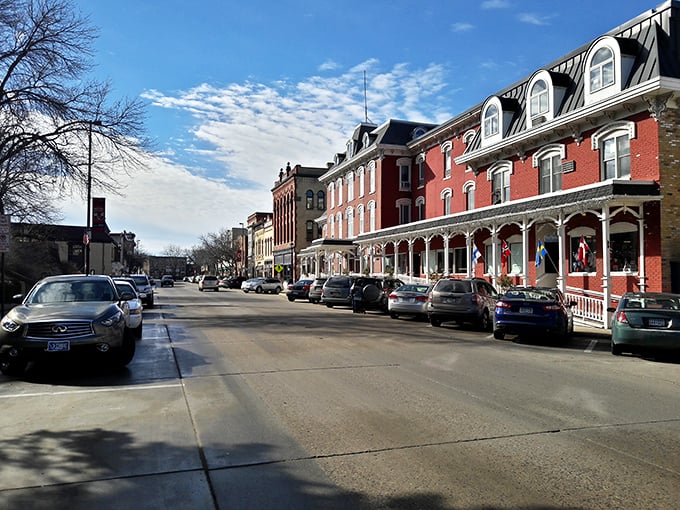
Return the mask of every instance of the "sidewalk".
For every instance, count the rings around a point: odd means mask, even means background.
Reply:
[[[611,330],[607,329],[599,328],[591,326],[579,324],[574,324],[574,335],[584,337],[595,338],[599,340],[609,340],[611,337]]]

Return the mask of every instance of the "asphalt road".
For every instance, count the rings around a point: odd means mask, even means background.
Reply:
[[[610,355],[607,338],[583,333],[566,346],[495,340],[488,334],[454,326],[434,328],[423,322],[396,320],[374,313],[355,315],[349,310],[286,300],[284,296],[245,294],[240,291],[199,292],[195,284],[179,283],[173,288],[157,289],[157,308],[145,311],[145,329],[134,360],[126,370],[107,372],[93,366],[31,366],[25,377],[16,380],[0,376],[0,509],[358,509],[676,509],[680,497],[680,363]]]

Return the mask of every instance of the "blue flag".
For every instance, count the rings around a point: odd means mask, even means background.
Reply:
[[[539,267],[547,254],[547,251],[542,241],[538,241],[538,246],[537,246],[535,263],[536,267]]]
[[[477,264],[479,259],[481,258],[481,254],[477,247],[475,245],[472,255],[472,261],[473,265]]]

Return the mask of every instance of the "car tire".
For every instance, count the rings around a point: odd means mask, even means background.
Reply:
[[[277,296],[281,291],[282,290],[281,287],[276,287],[276,290],[275,288],[274,292]]]
[[[494,329],[493,334],[494,339],[499,340],[504,340],[505,336],[505,334],[503,331],[499,330],[495,330]]]
[[[0,359],[0,370],[4,375],[11,376],[19,376],[23,374],[28,363],[26,359],[22,357],[11,357],[4,353]]]
[[[289,302],[294,302],[295,300],[296,299],[292,296],[288,296],[287,298]]]
[[[333,304],[331,303],[326,303],[326,307],[329,308],[333,308]]]
[[[615,344],[612,340],[611,345],[611,351],[612,355],[620,356],[623,352],[622,345],[618,344]]]
[[[479,320],[479,326],[482,331],[488,331],[491,329],[492,325],[491,320],[490,322],[489,314],[488,310],[484,310],[480,319]]]
[[[215,292],[219,292],[219,287],[215,287],[214,290]]]
[[[263,290],[261,286],[258,286],[255,290],[256,293],[259,294],[263,293]]]
[[[400,316],[396,313],[392,312],[389,314],[392,319],[398,319],[399,317]]]
[[[430,320],[431,325],[434,327],[440,327],[442,323],[443,322],[439,319],[434,317],[431,317]]]
[[[128,365],[134,357],[136,349],[136,342],[131,330],[126,329],[121,347],[116,348],[113,353],[113,364],[117,367],[123,367]]]
[[[202,289],[204,288],[200,287],[197,289],[202,292],[204,290]]]

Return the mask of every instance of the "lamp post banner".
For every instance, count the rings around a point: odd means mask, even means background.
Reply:
[[[106,221],[105,214],[105,198],[99,197],[94,197],[92,200],[92,225],[94,230],[105,230]]]

